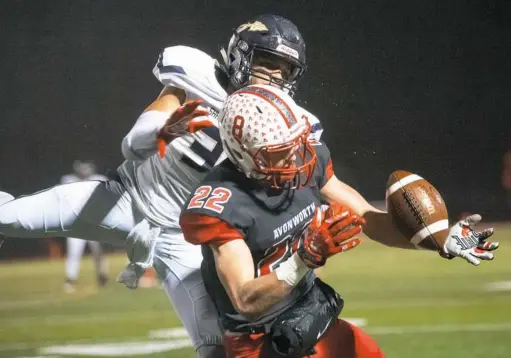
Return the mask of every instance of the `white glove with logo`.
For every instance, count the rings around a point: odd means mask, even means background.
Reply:
[[[450,230],[446,241],[444,245],[443,250],[440,255],[445,258],[451,259],[455,257],[460,257],[464,259],[468,262],[476,266],[480,265],[480,260],[493,260],[495,256],[491,252],[499,247],[499,242],[484,241],[494,233],[494,228],[489,228],[479,232],[473,230],[472,226],[482,220],[481,216],[477,214],[473,214],[455,224]]]

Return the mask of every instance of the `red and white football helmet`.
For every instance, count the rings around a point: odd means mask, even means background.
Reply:
[[[297,188],[308,183],[314,171],[316,160],[316,155],[307,138],[310,132],[310,126],[305,116],[297,116],[296,105],[291,97],[278,88],[266,85],[253,85],[242,88],[229,96],[218,118],[220,133],[225,151],[228,157],[247,177],[265,181],[275,187],[292,187]]]

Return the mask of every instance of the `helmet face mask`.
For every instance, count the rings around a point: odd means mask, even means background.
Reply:
[[[282,17],[274,15],[261,15],[251,22],[239,26],[235,31],[229,42],[228,49],[222,51],[230,82],[235,90],[251,84],[269,84],[280,88],[290,95],[294,95],[298,84],[306,69],[305,58],[305,42],[295,25],[290,21]],[[260,69],[254,69],[254,62],[260,57],[265,58],[273,62],[280,63],[285,62],[289,68],[288,73],[277,76]],[[266,82],[254,80],[254,78],[262,80]]]
[[[253,52],[251,59],[251,68],[244,67],[242,70],[245,76],[248,76],[249,80],[249,84],[265,84],[272,85],[283,90],[287,93],[294,93],[299,80],[303,73],[303,69],[295,65],[286,59],[276,54],[265,51],[261,51],[256,48]]]
[[[298,188],[307,184],[310,180],[314,170],[315,158],[315,154],[312,148],[308,142],[307,137],[310,132],[310,127],[305,132],[295,139],[286,143],[264,146],[258,149],[253,155],[253,160],[255,164],[254,172],[266,182],[275,188],[280,188],[288,186],[291,188]],[[301,165],[297,165],[297,155],[299,159]],[[307,161],[307,158],[314,158],[314,161]]]
[[[252,85],[244,88],[234,93],[227,99],[226,103],[219,116],[220,132],[224,148],[228,157],[240,171],[244,172],[247,177],[258,180],[267,185],[277,188],[297,188],[307,184],[310,180],[315,167],[316,157],[314,150],[307,140],[311,127],[305,118],[296,118],[294,112],[295,104],[293,99],[277,88],[266,85]]]

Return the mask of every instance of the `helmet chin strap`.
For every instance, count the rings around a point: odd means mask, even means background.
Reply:
[[[277,84],[276,88],[278,88],[283,91],[287,94],[293,97],[295,92],[294,88],[292,88],[296,85],[292,82],[274,76],[273,77],[271,73],[262,71],[255,71],[252,69],[250,69],[250,73],[248,76],[248,85],[253,77],[261,79],[268,81],[267,85]]]
[[[223,60],[225,66],[228,67],[229,65],[228,59],[227,52],[224,47],[221,47],[220,49],[220,53]]]

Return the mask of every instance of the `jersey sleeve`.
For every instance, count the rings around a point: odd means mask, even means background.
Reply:
[[[161,84],[167,87],[176,87],[182,89],[186,92],[187,99],[193,99],[200,98],[215,108],[220,108],[227,97],[227,93],[218,81],[216,75],[217,65],[217,61],[202,51],[188,46],[172,46],[164,49],[160,54],[157,62],[153,69],[153,74]]]
[[[321,141],[313,143],[313,147],[316,153],[317,158],[315,174],[315,179],[321,189],[334,174],[333,165],[331,158],[330,152],[326,144]]]
[[[186,241],[195,245],[208,244],[214,243],[218,245],[224,244],[230,241],[244,238],[244,235],[238,230],[220,218],[197,213],[185,212],[180,216],[180,226],[182,230]]]

